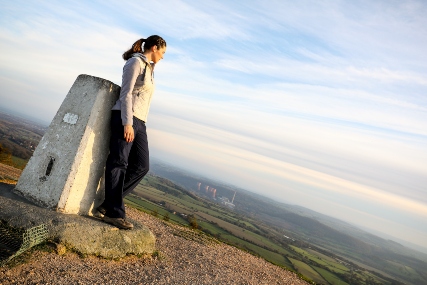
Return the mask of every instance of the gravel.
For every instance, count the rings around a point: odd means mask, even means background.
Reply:
[[[107,260],[92,256],[83,258],[76,254],[68,251],[64,254],[42,251],[34,251],[28,263],[22,264],[12,268],[0,267],[0,285],[19,284],[145,284],[265,284],[309,284],[302,280],[294,273],[281,268],[253,255],[200,234],[187,228],[174,225],[132,208],[127,208],[127,214],[130,219],[136,220],[144,224],[155,234],[157,251],[153,255],[140,257],[130,256],[120,260]],[[63,248],[59,246],[57,252],[64,253]]]

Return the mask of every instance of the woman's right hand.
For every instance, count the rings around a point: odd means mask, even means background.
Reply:
[[[132,142],[134,139],[134,130],[132,126],[133,125],[125,125],[124,128],[124,138],[126,142]]]

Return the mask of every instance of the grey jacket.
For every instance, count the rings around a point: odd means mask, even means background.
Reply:
[[[122,125],[133,125],[133,116],[145,122],[147,121],[148,114],[151,101],[155,86],[153,73],[154,67],[152,64],[148,63],[145,56],[140,53],[135,53],[132,58],[127,60],[123,68],[122,83],[120,95],[112,109],[113,110],[121,110]]]

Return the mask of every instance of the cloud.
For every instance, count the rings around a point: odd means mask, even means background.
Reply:
[[[232,17],[225,17],[223,13],[228,7],[218,2],[207,2],[198,9],[194,2],[190,4],[185,1],[175,0],[168,0],[160,2],[153,2],[148,5],[133,1],[122,2],[118,4],[112,1],[108,3],[112,9],[119,10],[128,17],[136,20],[151,28],[151,30],[158,31],[168,37],[180,40],[199,39],[220,40],[230,38],[247,38],[248,36],[236,25],[230,23],[234,21]]]
[[[265,121],[265,114],[250,113],[246,114],[241,113],[235,118],[231,117],[229,110],[224,110],[217,114],[209,112],[209,108],[215,109],[219,105],[193,101],[194,106],[182,104],[178,112],[173,112],[179,100],[186,102],[184,97],[178,99],[164,98],[167,103],[161,106],[162,112],[153,114],[153,127],[171,133],[183,134],[196,140],[207,141],[212,144],[216,143],[222,145],[222,150],[230,148],[234,150],[247,151],[254,155],[260,155],[284,161],[292,160],[295,164],[315,169],[321,172],[328,172],[341,177],[355,179],[359,184],[363,182],[384,187],[389,184],[390,178],[395,183],[400,185],[399,179],[408,182],[418,182],[411,186],[406,184],[406,189],[421,189],[422,182],[421,177],[426,174],[422,156],[427,158],[424,146],[408,146],[407,142],[401,142],[395,141],[390,145],[390,137],[382,137],[373,132],[362,132],[355,133],[352,129],[332,127],[328,125],[290,118],[286,118],[287,122],[283,122],[283,118],[277,117],[275,121],[281,121],[281,127],[265,125],[251,122],[251,117],[255,117],[261,121]],[[371,169],[377,172],[377,176],[367,179],[366,169]],[[400,173],[400,179],[387,176],[392,172]],[[312,137],[316,138],[316,149],[313,150]],[[329,168],[342,168],[346,171],[336,171]],[[180,121],[180,126],[176,127],[175,123],[167,123]],[[416,177],[415,173],[419,173],[417,180],[412,180]],[[233,122],[232,127],[228,126],[229,121]],[[406,178],[404,174],[414,173]],[[209,153],[213,150],[209,149],[205,153]],[[243,156],[250,157],[249,153]],[[399,165],[394,164],[399,160]],[[365,179],[360,179],[362,175]]]

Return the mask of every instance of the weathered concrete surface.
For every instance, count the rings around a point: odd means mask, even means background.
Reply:
[[[61,212],[84,215],[91,215],[94,208],[103,201],[104,196],[103,175],[105,163],[108,153],[110,110],[117,99],[120,91],[120,87],[104,79],[86,75],[79,75],[66,97],[22,174],[19,180],[15,190],[41,206],[54,209]]]
[[[155,249],[155,237],[151,231],[146,227],[134,221],[131,221],[135,226],[133,230],[120,230],[113,226],[109,225],[94,217],[82,216],[71,214],[64,214],[39,207],[13,193],[13,185],[0,183],[0,220],[6,221],[11,227],[27,229],[41,224],[45,224],[49,232],[49,238],[58,242],[83,254],[96,255],[106,258],[118,258],[126,256],[128,254],[137,254],[152,253]]]

